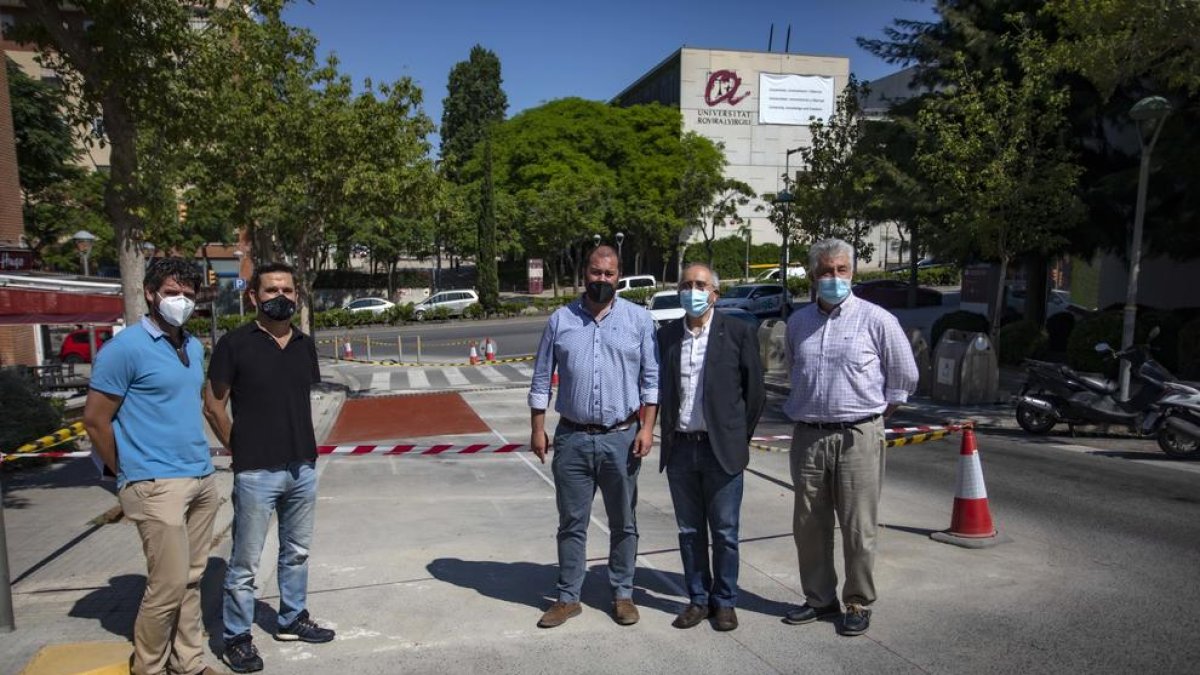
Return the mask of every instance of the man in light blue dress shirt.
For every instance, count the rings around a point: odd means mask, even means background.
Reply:
[[[538,624],[542,628],[555,628],[581,612],[580,592],[587,569],[586,540],[592,502],[598,487],[602,494],[611,533],[608,574],[613,593],[613,618],[619,625],[633,625],[639,618],[632,594],[638,537],[635,514],[638,473],[642,459],[651,451],[658,398],[658,355],[653,320],[646,309],[614,295],[620,271],[616,250],[602,245],[591,252],[586,267],[586,292],[583,297],[557,310],[549,320],[539,345],[528,400],[531,411],[531,447],[544,464],[549,442],[545,429],[545,412],[550,402],[552,374],[557,370],[561,378],[555,410],[561,415],[554,435],[552,468],[559,519],[557,538],[559,566],[556,601],[544,614]]]

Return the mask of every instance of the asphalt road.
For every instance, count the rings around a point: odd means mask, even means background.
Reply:
[[[1029,443],[1019,436],[978,435],[993,516],[1010,542],[978,552],[935,543],[927,535],[949,525],[958,457],[957,439],[889,450],[877,565],[879,600],[866,638],[842,639],[827,622],[797,628],[780,623],[781,614],[801,600],[790,526],[792,495],[786,452],[754,452],[743,505],[740,629],[720,634],[705,625],[681,632],[668,625],[683,603],[673,511],[664,476],[657,472],[657,450],[641,469],[638,512],[641,543],[635,597],[643,619],[636,627],[618,627],[607,617],[606,520],[599,502],[593,511],[583,615],[554,630],[539,630],[533,625],[550,600],[555,576],[555,507],[550,467],[525,456],[402,458],[365,455],[323,460],[309,604],[317,617],[338,627],[339,639],[328,646],[260,644],[269,667],[302,674],[352,666],[356,672],[726,672],[1193,672],[1200,655],[1196,606],[1200,598],[1200,463],[1153,462],[1087,453],[1064,443]],[[442,442],[525,442],[529,415],[519,390],[463,394],[491,432],[438,439]],[[275,604],[273,579],[264,580],[264,603]]]
[[[317,332],[319,353],[323,356],[333,357],[335,347],[334,339],[338,339],[337,348],[342,349],[346,340],[350,340],[356,358],[367,359],[367,340],[370,340],[370,357],[375,360],[396,359],[408,362],[418,362],[418,337],[420,341],[420,360],[425,362],[462,361],[467,360],[471,342],[476,343],[481,359],[484,340],[489,337],[496,343],[497,358],[526,356],[534,353],[549,315],[538,315],[498,320],[415,323],[400,327],[373,327],[321,330]]]

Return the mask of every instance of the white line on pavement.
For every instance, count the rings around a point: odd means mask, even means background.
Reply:
[[[479,369],[480,374],[486,379],[495,383],[505,383],[510,380],[506,377],[494,367],[483,367]]]
[[[409,389],[425,389],[431,387],[427,376],[423,370],[418,368],[414,368],[408,370],[409,384]]]
[[[391,371],[380,370],[374,372],[372,376],[371,383],[369,388],[373,390],[387,390],[391,388]]]
[[[447,378],[448,382],[451,386],[466,386],[470,384],[469,381],[459,368],[443,368],[441,372]]]

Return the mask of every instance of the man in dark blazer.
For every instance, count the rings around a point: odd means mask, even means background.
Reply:
[[[679,530],[680,550],[690,604],[672,623],[677,628],[692,628],[713,613],[717,630],[734,630],[738,625],[735,611],[739,563],[738,544],[744,470],[749,461],[749,440],[766,401],[756,328],[742,321],[730,319],[713,309],[720,290],[716,274],[705,264],[691,264],[685,270],[679,283],[680,297],[686,316],[659,328],[661,450],[660,471],[666,470]],[[709,558],[710,527],[712,543],[711,566]]]

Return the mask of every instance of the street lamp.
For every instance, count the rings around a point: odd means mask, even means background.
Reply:
[[[1163,120],[1173,111],[1170,102],[1161,96],[1152,96],[1141,99],[1130,109],[1130,117],[1137,123],[1141,150],[1141,156],[1134,224],[1131,244],[1130,263],[1124,318],[1122,349],[1127,350],[1133,345],[1137,306],[1137,292],[1141,258],[1141,250],[1145,205],[1151,158],[1153,150],[1163,126]],[[1129,400],[1130,362],[1122,359],[1120,369],[1120,400]]]
[[[89,259],[90,253],[97,239],[96,236],[85,230],[79,230],[72,237],[76,244],[77,249],[81,256],[84,276],[90,276]],[[94,362],[94,355],[96,351],[96,339],[94,323],[88,323],[88,352],[89,362]]]
[[[149,258],[153,258],[156,252],[156,247],[153,243],[148,241],[144,241],[141,245],[143,252],[144,257]]]
[[[84,230],[79,230],[72,237],[76,244],[77,250],[80,254],[82,262],[84,276],[90,276],[89,261],[89,256],[97,238],[96,236]]]
[[[623,232],[618,232],[614,235],[616,240],[618,249],[618,257],[619,265],[622,258],[622,246],[625,236]]]
[[[594,248],[599,246],[600,245],[601,237],[599,234],[594,234],[592,240],[593,240]]]

